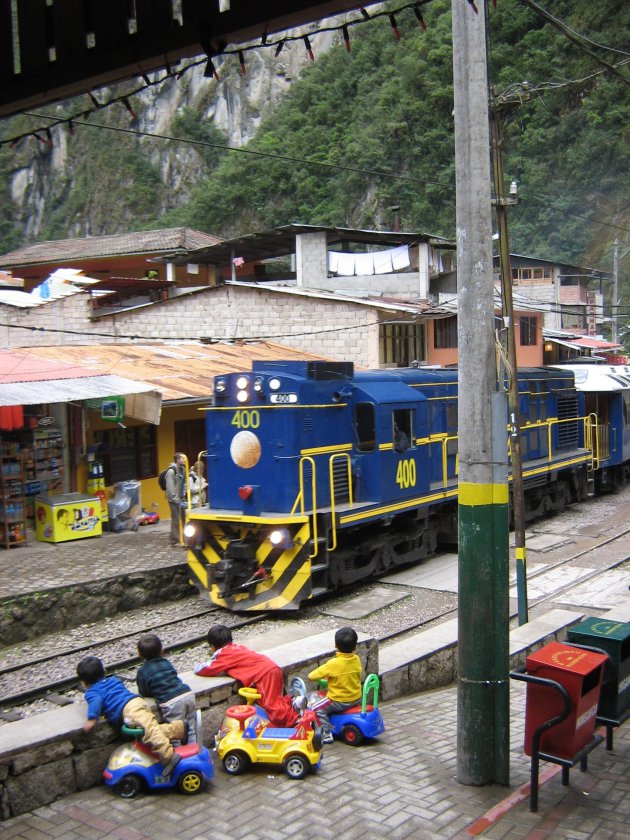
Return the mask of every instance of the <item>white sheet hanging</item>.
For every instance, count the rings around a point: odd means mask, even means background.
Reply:
[[[387,251],[377,252],[373,254],[374,262],[374,270],[376,274],[392,273],[392,254],[391,249]]]
[[[355,273],[355,255],[350,253],[339,253],[337,273],[342,276],[353,276]]]
[[[392,259],[393,270],[401,270],[410,266],[409,251],[408,246],[403,245],[391,250]]]
[[[374,255],[371,253],[360,253],[355,255],[355,266],[356,274],[359,275],[365,276],[374,274]]]

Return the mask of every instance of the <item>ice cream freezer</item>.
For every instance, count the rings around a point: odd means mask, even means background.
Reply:
[[[81,493],[75,492],[57,495],[51,497],[41,496],[36,497],[34,506],[36,535],[37,540],[55,543],[102,535],[101,503],[99,498]]]

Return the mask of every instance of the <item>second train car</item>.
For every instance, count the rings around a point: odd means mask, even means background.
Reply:
[[[416,562],[435,552],[439,544],[457,544],[457,370],[419,368],[355,371],[351,362],[254,362],[252,371],[215,377],[215,404],[207,410],[208,505],[188,511],[185,532],[189,567],[198,588],[216,604],[235,611],[293,610],[309,599]],[[537,368],[518,372],[526,516],[530,519],[584,498],[593,487],[593,416],[581,414],[572,371]]]

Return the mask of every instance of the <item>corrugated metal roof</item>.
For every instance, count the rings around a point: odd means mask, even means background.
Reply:
[[[34,266],[39,264],[71,262],[84,259],[133,255],[138,254],[182,252],[210,246],[222,242],[218,238],[196,230],[183,227],[76,239],[56,240],[34,243],[0,256],[0,267]]]
[[[202,400],[209,399],[213,392],[213,376],[237,370],[249,370],[253,360],[325,359],[319,356],[271,342],[206,344],[191,342],[152,344],[127,344],[73,345],[49,347],[32,347],[26,352],[44,358],[53,356],[56,361],[71,365],[80,363],[104,374],[113,374],[149,384],[162,395],[164,401]]]
[[[456,248],[454,242],[441,237],[415,232],[362,230],[294,223],[268,230],[253,233],[207,246],[202,246],[194,251],[171,260],[177,264],[194,263],[208,263],[218,265],[230,265],[233,256],[242,257],[248,262],[283,256],[294,253],[296,246],[296,235],[303,233],[326,232],[329,245],[341,243],[372,244],[384,247],[428,241],[437,246],[452,249]]]
[[[48,352],[43,356],[32,354],[30,348],[22,351],[0,350],[0,384],[16,383],[93,377],[101,375],[101,372],[89,368],[78,359],[71,363],[64,362],[56,358],[55,348],[48,348]]]
[[[610,342],[604,340],[596,339],[589,337],[579,337],[581,338],[570,339],[568,343],[573,346],[595,349],[617,349],[623,346],[622,344]]]
[[[128,395],[140,393],[148,393],[154,390],[151,385],[114,375],[99,375],[76,378],[45,380],[35,380],[5,383],[0,383],[0,406],[21,405],[31,405],[43,403],[56,403],[87,400],[86,399]]]

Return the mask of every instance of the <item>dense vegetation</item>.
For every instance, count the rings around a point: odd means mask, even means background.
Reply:
[[[187,150],[195,161],[189,181],[179,188],[176,201],[160,167],[144,153],[135,137],[83,129],[72,146],[72,175],[56,183],[52,174],[41,239],[66,236],[78,214],[89,213],[91,234],[118,232],[122,229],[141,228],[187,225],[219,235],[231,235],[294,221],[345,226],[392,226],[392,206],[400,206],[402,228],[454,236],[454,153],[450,0],[434,0],[422,10],[429,29],[423,33],[410,9],[397,17],[402,39],[397,43],[386,18],[351,29],[352,51],[349,55],[341,43],[316,59],[293,85],[279,107],[269,114],[248,148],[265,156],[194,146]],[[510,213],[512,251],[611,269],[613,239],[630,245],[629,161],[630,86],[611,72],[598,73],[602,66],[519,0],[498,0],[496,10],[490,5],[490,76],[497,93],[527,80],[530,93],[503,118],[506,176],[519,180],[521,204]],[[622,49],[630,24],[630,4],[621,0],[554,0],[552,13],[596,44]],[[8,175],[21,159],[3,146],[0,150],[0,251],[29,238],[13,222]],[[220,144],[222,137],[201,115],[201,103],[182,110],[168,133],[180,137]],[[592,46],[593,52],[613,64],[629,55]],[[630,81],[630,66],[619,70]],[[103,119],[118,118],[103,111]]]

